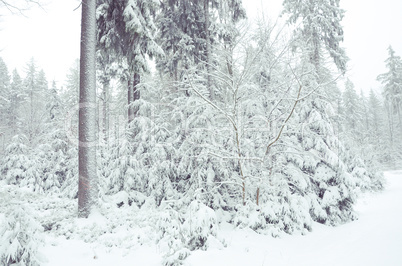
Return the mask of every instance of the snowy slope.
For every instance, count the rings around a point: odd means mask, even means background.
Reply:
[[[386,189],[382,193],[362,195],[355,208],[359,214],[359,220],[337,227],[328,227],[317,223],[313,225],[313,231],[304,236],[285,235],[280,238],[274,238],[270,236],[260,235],[249,229],[235,229],[229,224],[223,224],[219,233],[220,238],[224,238],[227,245],[226,249],[219,244],[210,243],[210,248],[206,251],[195,251],[184,261],[184,265],[402,265],[402,171],[394,171],[385,173],[387,181]],[[134,251],[127,252],[116,248],[108,251],[96,245],[86,243],[79,240],[67,240],[61,237],[55,239],[48,236],[47,245],[40,250],[48,258],[48,265],[160,265],[162,261],[161,247],[150,243],[134,248]]]

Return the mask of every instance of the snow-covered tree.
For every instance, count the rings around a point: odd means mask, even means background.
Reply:
[[[76,59],[66,74],[66,77],[65,88],[62,92],[62,97],[65,102],[65,107],[70,108],[74,106],[78,103],[79,99],[79,86],[80,78],[79,80],[80,70],[79,61],[80,60]]]
[[[385,61],[388,72],[380,75],[376,78],[383,84],[384,88],[383,94],[384,96],[384,104],[387,115],[387,134],[388,148],[390,155],[390,162],[394,167],[396,162],[402,159],[401,147],[402,143],[402,139],[399,132],[402,130],[402,61],[400,57],[396,55],[391,46],[388,49],[389,56]]]
[[[10,118],[10,122],[9,127],[12,131],[11,136],[15,135],[21,132],[21,129],[23,125],[21,119],[22,121],[21,109],[23,106],[23,82],[21,78],[16,69],[14,69],[12,73],[12,80],[10,90],[10,102],[8,114]]]
[[[341,22],[345,11],[339,7],[339,0],[310,0],[306,1],[298,0],[283,0],[284,14],[288,14],[288,22],[297,25],[296,33],[305,43],[299,44],[306,48],[309,58],[308,60],[313,64],[317,71],[323,66],[323,61],[324,57],[323,52],[328,52],[338,69],[344,73],[346,70],[346,64],[347,58],[344,50],[340,45],[343,40],[343,29]]]
[[[364,118],[366,114],[364,112],[365,104],[363,99],[358,96],[353,84],[348,78],[345,83],[345,90],[342,95],[342,114],[340,114],[342,119],[343,129],[341,133],[342,135],[342,139],[352,147],[361,147],[364,143],[365,139],[364,132],[368,129],[364,129]]]
[[[98,182],[96,156],[97,146],[97,134],[96,99],[96,0],[87,0],[82,2],[81,35],[80,77],[80,98],[78,139],[79,141],[79,176],[78,199],[78,213],[79,217],[87,217],[97,200],[98,194]]]
[[[350,135],[355,136],[360,128],[358,124],[361,122],[362,118],[362,114],[360,113],[359,106],[359,98],[354,87],[353,83],[348,79],[345,84],[345,90],[343,93],[343,102],[342,100],[344,114],[343,114],[347,128],[348,131],[352,131]]]
[[[209,29],[206,30],[206,13],[204,9],[204,2],[209,7],[208,0],[198,0],[186,1],[182,0],[177,0],[173,1],[161,1],[161,12],[158,17],[158,26],[159,30],[158,40],[164,52],[164,57],[158,63],[159,67],[163,72],[167,72],[172,77],[174,81],[178,81],[184,69],[188,69],[191,65],[197,65],[200,61],[205,60],[206,46],[206,35]]]
[[[381,130],[383,121],[382,115],[382,107],[381,102],[378,97],[372,89],[371,91],[370,89],[368,114],[369,118],[369,132],[371,132],[371,141],[374,142],[379,142],[381,134]]]
[[[334,100],[331,91],[335,84],[335,80],[326,65],[327,54],[332,58],[336,66],[341,73],[345,73],[347,59],[344,49],[339,46],[343,38],[343,30],[341,24],[344,11],[339,7],[339,0],[312,0],[308,1],[286,0],[283,2],[284,8],[284,13],[288,15],[288,22],[297,26],[295,30],[296,37],[295,50],[301,52],[301,62],[300,66],[307,74],[302,77],[301,82],[307,90],[312,92],[312,96],[307,100],[301,103],[297,112],[298,125],[295,129],[296,134],[291,134],[289,139],[282,141],[291,142],[284,147],[292,147],[288,155],[285,149],[286,166],[289,170],[283,171],[289,176],[293,178],[297,176],[298,170],[308,177],[307,193],[310,193],[310,213],[313,220],[323,223],[335,225],[354,219],[353,204],[356,198],[355,191],[356,186],[362,185],[361,177],[353,173],[351,168],[353,163],[352,157],[347,156],[347,148],[340,142],[330,118],[333,108],[329,101]],[[297,156],[298,151],[303,153],[302,157]],[[354,126],[355,121],[351,121],[350,126]],[[355,106],[354,103],[346,108]],[[368,179],[368,184],[372,180]]]
[[[227,1],[205,0],[194,0],[190,1],[176,0],[174,1],[162,1],[161,6],[161,12],[158,17],[158,27],[160,30],[158,36],[158,41],[164,51],[164,56],[157,61],[157,66],[162,73],[168,73],[170,79],[174,82],[179,82],[183,77],[183,73],[188,70],[193,66],[197,66],[198,70],[204,73],[206,85],[212,98],[214,98],[215,92],[214,71],[217,64],[216,51],[219,45],[219,42],[223,42],[228,51],[226,60],[230,69],[233,60],[229,57],[232,52],[237,31],[236,24],[245,17],[245,10],[243,9],[241,1],[235,0]]]
[[[23,102],[21,109],[21,113],[22,117],[26,124],[23,128],[25,134],[28,138],[30,145],[34,146],[38,143],[38,138],[43,134],[44,130],[44,124],[45,120],[41,118],[45,117],[46,109],[46,103],[48,90],[48,86],[44,71],[42,70],[38,70],[38,68],[34,58],[31,58],[28,63],[26,69],[26,75],[23,81],[23,89],[21,93],[22,94]]]
[[[0,134],[3,138],[3,143],[6,134],[6,130],[11,123],[10,123],[13,119],[14,118],[8,116],[12,114],[8,113],[15,107],[12,107],[11,99],[10,83],[10,79],[7,66],[6,65],[2,58],[0,56],[0,113],[0,117],[2,117],[0,124]]]
[[[44,257],[38,250],[44,243],[44,239],[42,235],[43,227],[34,219],[33,214],[27,206],[19,206],[14,208],[9,208],[6,213],[6,217],[0,225],[0,240],[2,244],[0,247],[0,263],[3,265],[15,265],[13,264],[35,266],[43,264],[45,261]]]
[[[385,61],[386,65],[388,69],[388,72],[380,75],[376,78],[384,85],[384,90],[383,94],[385,98],[387,103],[391,109],[392,115],[396,112],[398,119],[400,125],[402,122],[402,110],[401,112],[402,104],[402,61],[400,57],[395,54],[395,52],[390,45],[388,48],[388,53],[389,57]]]
[[[154,39],[156,28],[154,24],[154,16],[158,6],[158,2],[154,0],[131,0],[117,1],[105,0],[100,2],[97,9],[98,41],[99,49],[113,53],[114,57],[119,60],[119,65],[125,64],[128,71],[124,78],[128,84],[128,123],[132,121],[136,112],[133,108],[133,102],[140,98],[140,88],[141,76],[150,70],[146,59],[163,53],[157,44]]]
[[[35,191],[39,190],[41,183],[41,179],[40,166],[37,160],[38,158],[35,156],[30,156],[31,150],[26,144],[28,143],[28,139],[23,135],[15,135],[12,139],[11,143],[7,146],[6,151],[6,155],[2,160],[1,168],[2,178],[6,180],[7,184],[20,185],[18,186],[27,187]]]

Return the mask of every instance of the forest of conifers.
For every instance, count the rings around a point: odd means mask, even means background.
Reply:
[[[342,47],[343,33],[341,22],[344,12],[339,6],[339,0],[283,1],[283,22],[275,22],[263,17],[254,24],[249,24],[241,0],[126,0],[122,1],[98,0],[96,10],[96,104],[90,106],[96,115],[97,139],[89,144],[96,154],[96,178],[91,184],[97,187],[97,195],[93,195],[96,206],[101,206],[109,196],[124,195],[115,208],[126,204],[159,211],[160,217],[154,217],[161,239],[170,239],[171,250],[166,254],[166,264],[178,263],[186,257],[186,250],[206,249],[209,235],[214,235],[222,212],[234,225],[277,236],[283,232],[291,234],[297,232],[306,233],[311,230],[313,221],[333,226],[356,219],[352,206],[360,192],[383,189],[382,170],[395,168],[402,163],[402,61],[390,45],[385,63],[388,72],[377,74],[383,88],[381,94],[371,90],[369,94],[357,92],[348,76],[347,54]],[[4,184],[26,188],[35,193],[69,199],[78,199],[78,149],[78,125],[80,78],[79,59],[71,67],[64,84],[51,83],[32,57],[22,73],[9,69],[0,57],[0,178]],[[43,227],[56,231],[57,217],[53,220],[39,221]]]

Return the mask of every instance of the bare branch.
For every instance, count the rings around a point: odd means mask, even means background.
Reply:
[[[286,125],[288,121],[292,115],[297,105],[297,104],[300,100],[300,96],[302,88],[302,85],[300,85],[298,93],[297,99],[296,99],[292,109],[288,116],[282,125],[280,130],[276,138],[267,146],[265,155],[267,155],[271,146],[278,141],[282,133],[284,128]]]
[[[193,91],[199,96],[207,103],[215,109],[217,110],[225,116],[231,123],[236,130],[237,128],[236,124],[234,121],[226,112],[213,103],[198,91],[193,85],[191,81],[191,78],[188,76],[189,83]]]
[[[14,1],[8,0],[0,0],[0,10],[1,8],[1,7],[5,7],[11,14],[19,14],[25,16],[24,12],[25,12],[34,6],[36,6],[42,9],[44,8],[42,6],[40,2],[41,1],[33,0],[18,1],[12,0]],[[26,2],[24,3],[18,4],[21,2]],[[10,3],[13,2],[12,4]]]

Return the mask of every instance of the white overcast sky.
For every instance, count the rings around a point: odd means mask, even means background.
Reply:
[[[23,76],[26,63],[31,57],[35,58],[39,66],[45,70],[49,81],[56,80],[59,85],[63,85],[67,71],[79,55],[80,33],[80,23],[81,9],[74,10],[79,4],[79,0],[46,0],[47,2],[42,9],[36,8],[26,13],[26,17],[19,15],[9,15],[3,7],[0,11],[0,55],[8,66],[10,72],[16,67]],[[384,61],[387,57],[387,47],[391,44],[398,55],[402,56],[402,0],[341,0],[341,7],[347,11],[343,21],[345,36],[345,40],[343,44],[350,59],[348,75],[355,85],[357,90],[363,89],[366,93],[372,88],[380,93],[380,87],[376,80],[377,75],[386,71]],[[250,19],[255,18],[260,11],[264,10],[272,17],[277,16],[281,8],[282,0],[243,0]]]

